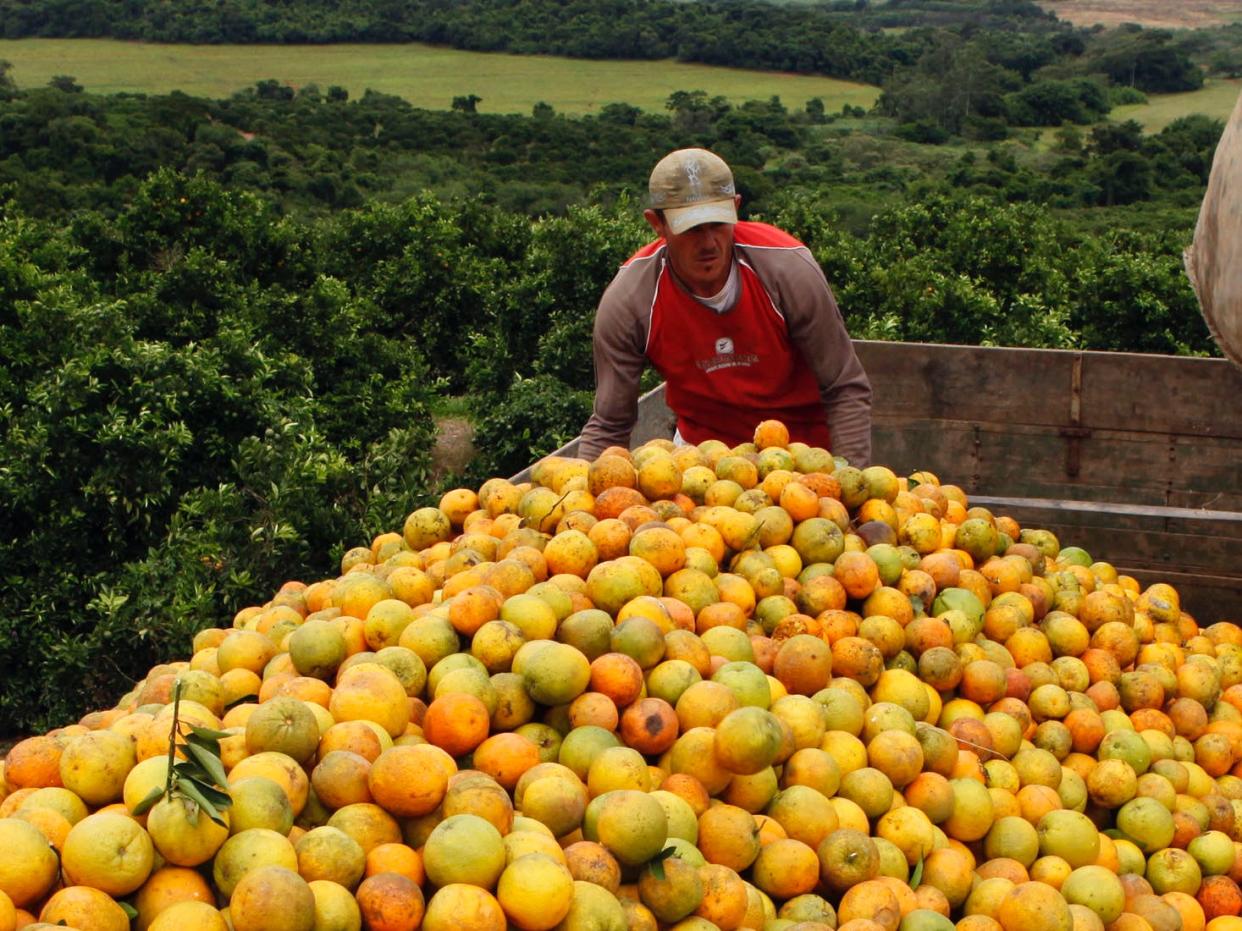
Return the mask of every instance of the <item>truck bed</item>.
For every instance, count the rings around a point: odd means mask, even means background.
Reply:
[[[1202,623],[1242,618],[1242,371],[1226,360],[1138,354],[857,341],[858,352],[873,384],[873,460],[903,474],[925,469],[965,490],[973,502],[1013,516],[1023,525],[1041,526],[1147,584],[1163,580],[1178,587],[1184,607]],[[673,433],[674,419],[664,402],[662,385],[642,398],[633,445]],[[576,439],[557,453],[575,455]]]

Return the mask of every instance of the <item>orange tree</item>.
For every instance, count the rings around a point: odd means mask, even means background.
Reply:
[[[184,642],[186,634],[233,611],[240,600],[320,564],[369,527],[395,521],[428,485],[431,383],[417,347],[377,333],[372,306],[312,266],[307,230],[283,223],[263,200],[225,192],[214,183],[162,173],[148,180],[130,208],[114,220],[84,214],[67,233],[11,215],[0,219],[0,403],[3,414],[0,496],[6,503],[0,538],[0,669],[0,731],[60,722]]]

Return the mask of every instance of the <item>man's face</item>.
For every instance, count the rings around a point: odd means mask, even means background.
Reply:
[[[733,227],[727,223],[706,223],[691,228],[679,234],[674,234],[655,211],[649,210],[644,215],[655,232],[666,241],[670,263],[679,280],[694,294],[701,297],[709,297],[718,293],[727,281],[733,258]]]

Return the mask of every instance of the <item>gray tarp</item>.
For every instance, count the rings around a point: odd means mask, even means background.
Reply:
[[[1208,186],[1198,219],[1193,242],[1185,252],[1185,265],[1210,331],[1225,355],[1236,364],[1242,365],[1242,96],[1240,96],[1216,150]]]

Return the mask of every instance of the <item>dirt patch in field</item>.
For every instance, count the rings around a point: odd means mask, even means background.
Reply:
[[[1202,28],[1225,24],[1242,19],[1242,3],[1237,0],[1039,0],[1040,6],[1055,13],[1059,18],[1081,26],[1100,24],[1111,27],[1126,23],[1137,23],[1147,27],[1170,28]]]
[[[474,437],[474,428],[467,419],[455,417],[445,417],[436,419],[437,437],[432,452],[432,477],[434,481],[449,475],[462,473],[475,454]]]

